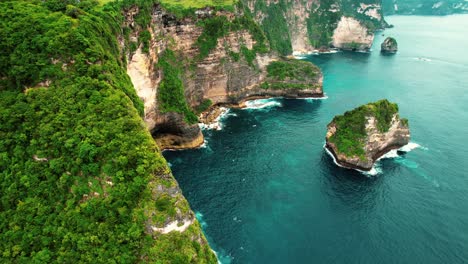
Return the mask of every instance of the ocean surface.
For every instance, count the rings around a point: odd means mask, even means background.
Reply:
[[[370,54],[341,52],[334,54],[311,56],[306,59],[316,63],[324,73],[324,89],[328,98],[323,100],[296,100],[276,99],[251,102],[249,109],[230,111],[222,120],[222,130],[205,130],[206,146],[200,149],[164,153],[183,192],[197,216],[211,245],[223,263],[468,263],[468,15],[457,15],[444,17],[392,16],[386,19],[396,26],[376,35],[373,50]],[[327,125],[334,116],[357,106],[384,98],[399,104],[401,116],[409,119],[414,149],[408,153],[380,160],[376,166],[377,174],[372,176],[338,167],[323,149]],[[386,36],[394,36],[399,44],[399,52],[393,56],[380,55],[380,44]]]

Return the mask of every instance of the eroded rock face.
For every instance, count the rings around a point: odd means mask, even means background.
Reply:
[[[269,24],[268,16],[277,16],[281,15],[286,21],[287,27],[287,32],[285,32],[290,40],[293,54],[303,54],[318,51],[325,51],[329,48],[333,47],[341,49],[352,50],[366,51],[371,48],[373,37],[373,30],[380,28],[384,28],[388,26],[383,17],[381,5],[381,1],[376,0],[360,1],[342,1],[338,0],[330,1],[308,0],[304,1],[290,0],[286,0],[279,4],[278,1],[270,0],[246,0],[248,8],[255,16],[256,21],[261,25],[265,20]],[[280,20],[272,18],[276,22]]]
[[[334,47],[346,50],[361,51],[367,51],[371,48],[374,38],[374,34],[367,29],[361,22],[356,19],[351,17],[347,17],[343,16],[340,20],[336,29],[334,30],[332,43]]]
[[[341,143],[333,138],[339,129],[349,129],[358,125],[349,123],[341,124],[344,127],[339,127],[336,122],[332,121],[328,126],[328,129],[326,137],[326,147],[333,155],[337,163],[344,167],[366,171],[371,170],[376,160],[391,150],[398,149],[409,143],[410,137],[410,133],[407,119],[400,119],[398,113],[394,113],[392,117],[387,131],[383,131],[378,125],[377,117],[373,115],[366,115],[364,122],[365,122],[365,135],[361,142],[363,151],[361,155],[353,155],[346,153],[348,146],[340,145]],[[350,137],[348,140],[356,140]]]
[[[163,73],[155,66],[161,54],[167,49],[173,50],[181,61],[189,61],[197,58],[199,51],[195,44],[198,38],[203,33],[203,28],[197,25],[197,21],[208,16],[225,16],[232,20],[235,15],[232,13],[211,11],[199,13],[204,17],[178,19],[156,6],[153,11],[151,25],[148,29],[151,35],[149,54],[143,53],[141,46],[134,52],[127,54],[128,60],[127,72],[131,79],[139,96],[144,101],[145,109],[145,123],[161,148],[166,149],[194,148],[204,144],[203,136],[198,125],[188,125],[181,114],[163,112],[159,109],[158,96],[158,89]],[[298,97],[319,97],[323,95],[322,88],[322,77],[321,72],[311,80],[306,81],[311,85],[306,89],[264,89],[259,86],[267,80],[272,81],[267,75],[266,68],[272,61],[283,60],[273,53],[257,54],[251,65],[242,57],[241,46],[252,49],[256,42],[247,30],[232,31],[218,40],[217,45],[206,57],[198,61],[191,69],[186,69],[183,78],[185,98],[189,106],[193,108],[208,99],[219,105],[227,104],[233,106],[238,105],[248,98],[259,98],[275,96]],[[134,19],[139,10],[129,10],[125,23],[130,28],[135,24]],[[136,29],[130,34],[130,39],[136,42],[140,30]],[[240,53],[241,59],[233,60],[229,52]]]
[[[384,53],[396,53],[398,49],[398,45],[396,40],[395,39],[391,37],[387,37],[381,45],[381,52]]]

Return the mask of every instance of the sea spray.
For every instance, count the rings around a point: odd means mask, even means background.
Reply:
[[[374,176],[378,174],[382,173],[382,170],[378,167],[374,165],[371,169],[370,171],[365,171],[357,169],[353,169],[367,176]],[[333,161],[337,166],[343,168],[348,169],[350,169],[338,163],[335,157],[332,153],[326,146],[326,144],[323,145],[325,146],[323,146],[327,154],[331,157]]]
[[[223,122],[222,122],[228,115],[229,117],[230,110],[229,108],[221,107],[219,116],[211,123],[207,124],[203,123],[199,123],[199,127],[203,130],[222,130],[223,126]]]
[[[302,99],[308,102],[313,102],[317,100],[324,100],[328,99],[328,97],[325,93],[324,96],[320,97],[313,97],[297,98],[298,99]]]
[[[420,148],[427,150],[428,149],[414,142],[411,142],[406,145],[398,149],[391,150],[377,159],[373,167],[368,171],[358,170],[360,169],[353,169],[357,171],[358,171],[367,176],[375,176],[379,174],[383,173],[383,170],[381,169],[379,161],[383,159],[395,159],[396,162],[401,164],[406,165],[405,163],[400,161],[405,159],[398,153],[402,152],[406,153],[415,149]],[[334,155],[330,152],[326,146],[326,144],[324,144],[324,148],[327,154],[332,157],[333,162],[338,166],[343,168],[347,168],[347,167],[340,165],[337,161]],[[415,168],[419,165],[415,164],[417,165]]]
[[[246,104],[245,102],[246,107],[242,109],[246,109],[248,110],[252,109],[258,110],[261,109],[268,109],[274,107],[282,107],[282,103],[277,100],[277,98],[272,98],[270,99],[259,99],[247,101]]]
[[[195,216],[202,227],[202,228],[206,228],[208,226],[206,222],[203,219],[203,215],[202,213],[197,211],[196,213],[195,211]]]

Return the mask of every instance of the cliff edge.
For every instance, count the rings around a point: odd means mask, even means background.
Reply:
[[[246,100],[250,99],[270,97],[286,97],[290,98],[323,96],[322,85],[322,75],[318,67],[309,62],[292,60],[281,56],[271,48],[270,44],[262,29],[248,13],[243,13],[239,6],[236,12],[206,8],[198,9],[193,15],[178,17],[168,11],[158,3],[145,11],[150,14],[149,24],[137,25],[137,19],[144,10],[134,5],[124,12],[125,16],[123,27],[129,33],[120,37],[121,48],[127,56],[127,72],[130,77],[138,95],[144,103],[144,121],[161,149],[181,149],[198,147],[204,142],[202,133],[197,123],[205,119],[199,120],[198,116],[211,107],[223,105],[238,107]]]

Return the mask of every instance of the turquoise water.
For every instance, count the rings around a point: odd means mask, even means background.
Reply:
[[[207,146],[203,149],[163,153],[171,164],[174,174],[202,225],[210,243],[223,263],[464,263],[468,262],[468,59],[468,16],[428,17],[393,17],[387,18],[395,27],[382,33],[396,37],[401,50],[394,56],[382,56],[379,52],[384,36],[377,34],[372,54],[343,53],[315,56],[307,58],[321,67],[325,77],[324,86],[328,100],[269,100],[271,106],[259,109],[233,110],[223,119],[223,129],[219,131],[205,131]],[[323,149],[326,126],[333,116],[360,105],[386,97],[399,104],[401,116],[409,118],[413,142],[422,146],[398,157],[381,160],[378,165],[379,174],[370,177],[357,172],[337,167]]]

